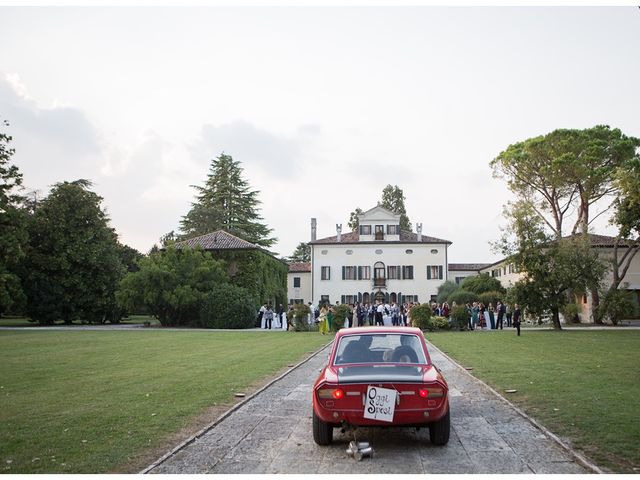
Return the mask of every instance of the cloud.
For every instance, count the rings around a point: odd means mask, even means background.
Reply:
[[[44,188],[56,182],[81,178],[91,178],[104,161],[98,133],[82,110],[67,106],[56,105],[49,107],[43,107],[30,97],[27,87],[21,82],[19,76],[14,74],[0,74],[0,114],[4,120],[8,120],[10,124],[7,130],[14,138],[12,145],[16,151],[14,158],[16,164],[25,175],[26,187]]]
[[[301,126],[293,136],[281,136],[259,128],[247,121],[236,121],[216,126],[208,124],[203,126],[199,137],[191,147],[191,156],[196,162],[201,162],[205,159],[209,161],[224,152],[240,162],[247,168],[258,168],[268,175],[288,178],[295,177],[303,171],[303,167],[307,160],[307,151],[316,138],[321,134],[320,126],[311,124]]]

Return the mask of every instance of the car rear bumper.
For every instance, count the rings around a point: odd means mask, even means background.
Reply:
[[[389,422],[364,418],[364,408],[354,409],[326,408],[319,404],[319,402],[314,402],[314,412],[324,422],[337,426],[345,424],[355,426],[372,426],[383,427],[406,426],[420,426],[437,421],[447,413],[449,407],[447,398],[445,401],[440,403],[437,407],[406,410],[402,409],[396,409],[394,414],[393,421]]]

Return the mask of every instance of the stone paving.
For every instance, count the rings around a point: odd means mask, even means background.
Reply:
[[[452,428],[449,444],[443,447],[434,446],[429,442],[427,429],[361,429],[356,433],[358,441],[369,441],[374,450],[374,456],[358,462],[344,452],[353,436],[334,430],[334,444],[326,447],[317,446],[312,439],[311,402],[311,387],[328,354],[326,349],[251,399],[214,427],[152,469],[150,473],[190,474],[275,473],[297,474],[370,473],[382,474],[427,473],[439,474],[526,473],[558,474],[591,472],[576,462],[571,455],[487,388],[435,349],[430,348],[432,359],[443,372],[449,384]]]

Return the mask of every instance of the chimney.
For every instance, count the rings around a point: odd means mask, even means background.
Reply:
[[[422,242],[422,223],[418,223],[416,224],[417,236],[417,240],[418,242]]]
[[[337,237],[337,241],[338,243],[341,242],[341,235],[342,225],[340,224],[336,224]]]
[[[316,218],[311,218],[311,241],[316,241]]]

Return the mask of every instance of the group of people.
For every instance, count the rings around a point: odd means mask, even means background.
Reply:
[[[411,326],[410,311],[415,303],[409,303],[399,304],[395,302],[387,303],[377,301],[374,303],[357,303],[348,305],[349,309],[345,318],[344,327],[346,328],[378,325]],[[316,307],[309,301],[309,306],[311,313],[309,316],[309,323],[317,323],[320,331],[323,335],[332,330],[335,313],[335,307],[327,303],[321,303]]]
[[[411,317],[411,308],[420,304],[411,302],[399,304],[395,302],[387,303],[377,301],[373,303],[362,303],[350,304],[344,323],[345,328],[368,326],[412,326]],[[516,328],[520,337],[521,315],[520,305],[515,304],[513,310],[509,304],[498,301],[495,307],[492,302],[487,306],[481,302],[475,302],[464,304],[468,315],[467,325],[470,331],[503,329],[503,326]],[[289,309],[286,314],[284,308],[281,303],[274,311],[271,304],[264,304],[260,309],[258,316],[263,329],[289,329],[290,323],[287,318],[293,318],[292,305]],[[320,333],[324,335],[332,330],[335,317],[335,308],[329,303],[320,303],[316,306],[309,302],[310,313],[308,321],[310,325],[314,323],[318,325]],[[454,301],[450,307],[447,302],[441,303],[432,302],[431,307],[433,315],[449,318],[452,310],[457,306]]]

